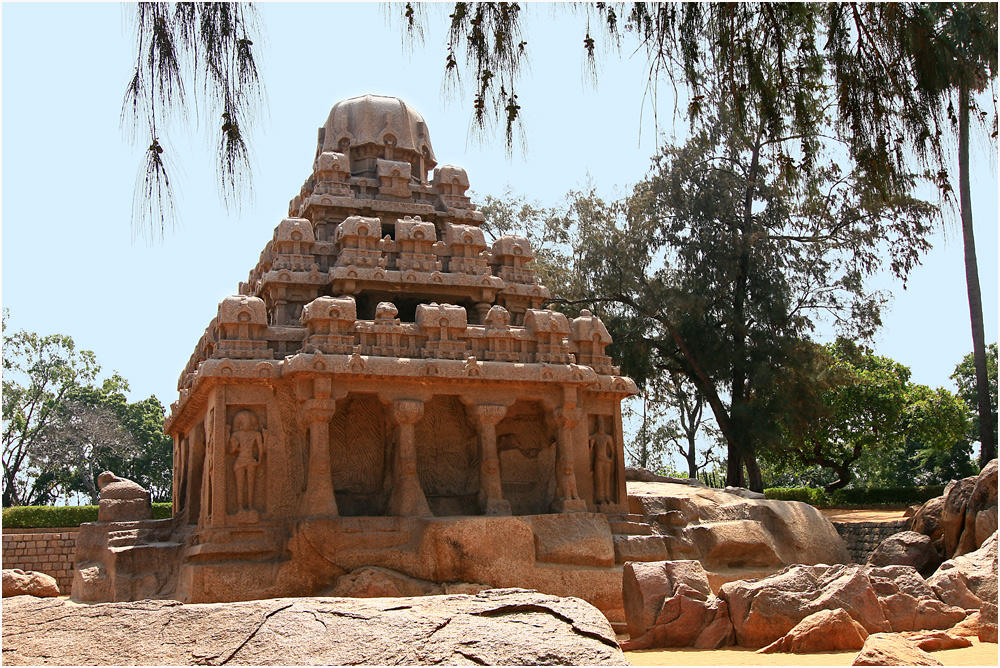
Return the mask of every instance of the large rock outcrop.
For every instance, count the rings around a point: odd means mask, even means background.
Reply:
[[[995,458],[978,475],[950,482],[943,495],[927,502],[918,510],[911,523],[911,530],[927,535],[934,541],[941,540],[941,548],[944,558],[959,556],[978,549],[997,529],[998,475],[998,464]]]
[[[734,644],[735,638],[727,604],[712,593],[706,574],[699,561],[629,562],[623,568],[623,597],[630,639],[622,645],[626,651],[662,647],[693,647],[699,649],[713,649]]]
[[[649,535],[614,536],[616,561],[663,561],[696,559],[703,565],[714,588],[720,582],[771,573],[791,564],[827,564],[848,563],[850,558],[843,541],[831,523],[816,508],[804,503],[748,498],[729,490],[719,490],[693,484],[628,481],[629,511],[640,516],[652,527]]]
[[[757,648],[770,644],[785,635],[804,618],[816,612],[841,608],[870,633],[941,628],[949,628],[966,617],[966,611],[940,602],[913,567],[899,566],[877,568],[856,565],[814,566],[795,565],[767,578],[731,582],[722,586],[718,596],[728,602],[738,645]]]
[[[911,521],[910,530],[928,536],[932,542],[940,541],[943,536],[942,514],[944,507],[945,496],[939,496],[928,501],[918,508]]]
[[[78,606],[62,601],[20,597],[3,600],[3,656],[5,665],[36,665],[44,662],[65,665],[215,665],[227,663],[250,665],[344,665],[361,664],[396,665],[477,664],[628,665],[609,624],[597,609],[578,599],[553,597],[525,590],[492,590],[473,595],[364,599],[308,598],[186,605],[173,601],[146,601]]]
[[[972,645],[972,641],[965,636],[938,630],[936,631],[927,631],[905,632],[901,635],[909,641],[913,643],[923,651],[930,652],[968,647]]]
[[[912,642],[897,634],[876,633],[869,636],[864,646],[851,665],[858,666],[939,666],[943,664],[935,658]]]
[[[841,608],[833,610],[822,610],[806,617],[797,624],[784,636],[758,651],[758,653],[774,653],[778,652],[799,653],[826,652],[849,650],[860,650],[869,634],[864,628]]]
[[[944,562],[933,575],[926,580],[928,585],[942,601],[969,610],[980,610],[985,602],[996,604],[998,589],[997,567],[998,561],[998,537],[995,531],[982,545],[979,549]]]
[[[998,462],[996,458],[987,464],[978,476],[969,501],[965,516],[965,524],[956,554],[961,555],[979,548],[998,528]]]

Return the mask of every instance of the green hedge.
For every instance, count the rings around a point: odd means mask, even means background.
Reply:
[[[764,492],[766,498],[779,500],[800,501],[816,505],[911,505],[920,504],[943,494],[944,486],[933,485],[917,487],[894,488],[841,489],[828,492],[820,488],[801,487],[797,488],[767,488]]]
[[[2,520],[4,528],[51,528],[74,527],[86,522],[96,522],[98,518],[98,506],[94,505],[86,506],[18,506],[3,509]],[[154,519],[169,519],[172,514],[172,504],[168,502],[152,504]]]
[[[765,497],[769,499],[789,501],[797,501],[811,504],[812,505],[829,505],[829,500],[828,496],[824,490],[820,488],[802,487],[796,488],[768,488],[764,490]]]

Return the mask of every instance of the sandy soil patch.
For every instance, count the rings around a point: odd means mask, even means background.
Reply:
[[[758,654],[755,650],[737,647],[718,650],[696,650],[691,648],[635,651],[624,653],[631,665],[644,666],[850,666],[857,655],[858,651],[816,653],[810,654]],[[973,637],[973,647],[934,652],[933,656],[946,666],[996,666],[998,662],[998,645],[990,643],[981,643]]]
[[[846,509],[840,509],[833,508],[829,509],[818,509],[829,521],[846,522],[879,521],[888,521],[904,519],[905,510],[901,509],[897,510]]]

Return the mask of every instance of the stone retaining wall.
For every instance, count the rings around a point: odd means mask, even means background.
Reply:
[[[69,595],[72,584],[78,527],[70,528],[26,529],[4,530],[2,538],[2,564],[4,569],[18,569],[43,572],[55,578],[62,593]]]
[[[845,543],[854,563],[864,564],[870,555],[884,539],[892,535],[909,529],[910,518],[886,521],[841,522],[832,522]]]

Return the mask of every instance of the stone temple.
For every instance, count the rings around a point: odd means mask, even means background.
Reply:
[[[430,592],[516,586],[583,598],[621,619],[621,565],[615,565],[612,525],[628,524],[620,403],[637,389],[604,352],[611,340],[602,321],[585,310],[575,319],[542,307],[549,294],[533,274],[531,246],[523,237],[502,236],[489,244],[480,228],[483,217],[466,195],[470,180],[462,168],[437,164],[424,118],[400,99],[369,95],[337,103],[320,129],[313,171],[237,294],[223,300],[184,370],[165,430],[174,437],[173,520],[91,528],[80,536],[74,599],[91,601],[166,598],[202,602],[345,593],[363,578],[390,578]]]

